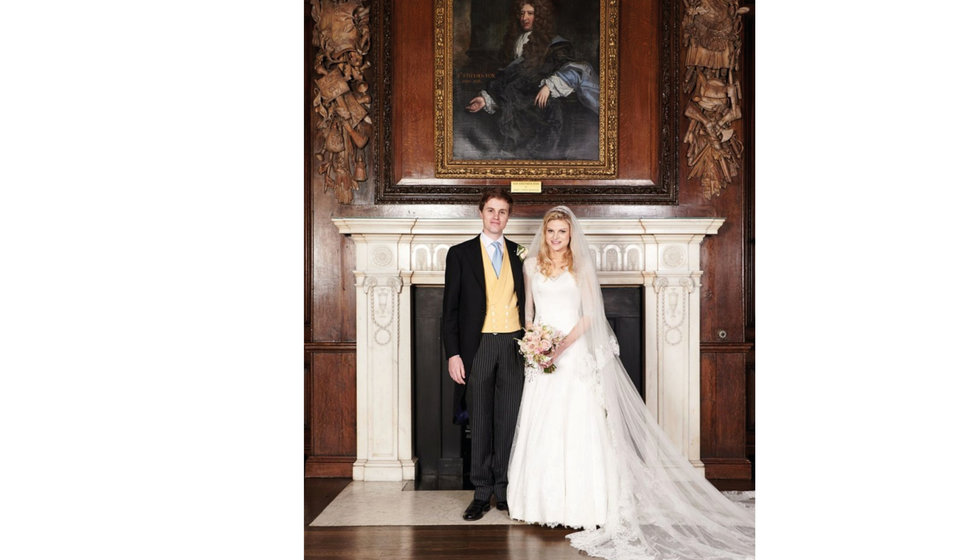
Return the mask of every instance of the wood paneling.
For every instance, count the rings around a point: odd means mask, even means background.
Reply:
[[[312,336],[310,341],[355,341],[356,319],[356,306],[353,270],[355,264],[354,245],[350,240],[340,234],[330,220],[336,213],[337,203],[332,192],[323,193],[322,189],[313,193],[312,238],[313,242],[312,265]]]
[[[745,455],[754,455],[754,372],[752,367],[754,338],[754,184],[754,87],[754,2],[742,2],[753,9],[744,17],[742,70],[743,118],[734,125],[745,145],[745,162],[735,182],[714,199],[704,199],[699,183],[687,181],[686,146],[679,145],[673,161],[662,162],[657,130],[663,131],[659,78],[663,64],[679,64],[679,60],[659,61],[661,34],[677,23],[660,21],[661,3],[656,0],[623,3],[620,33],[620,165],[621,177],[654,177],[662,171],[676,174],[678,205],[604,205],[600,195],[588,204],[571,202],[569,206],[582,217],[724,217],[726,221],[718,235],[707,237],[702,247],[703,283],[700,315],[704,355],[702,359],[702,450],[709,478],[716,483],[748,480],[752,467]],[[469,199],[446,197],[438,204],[375,204],[379,175],[385,172],[384,162],[376,160],[378,152],[391,159],[391,173],[398,182],[431,177],[433,166],[432,0],[418,2],[378,1],[371,3],[372,30],[379,46],[371,54],[374,65],[368,75],[374,99],[383,99],[387,87],[395,101],[391,110],[394,137],[388,146],[376,135],[368,157],[372,176],[355,191],[353,205],[339,205],[332,191],[323,192],[323,178],[308,170],[306,187],[306,351],[309,356],[307,378],[308,476],[350,476],[349,466],[356,452],[355,370],[354,345],[356,338],[353,243],[339,234],[330,219],[338,216],[446,217],[477,217],[476,207]],[[514,217],[540,217],[552,204],[523,196],[514,210]],[[384,109],[376,102],[371,115],[381,125],[385,116]],[[686,130],[687,118],[677,114],[675,130]],[[384,22],[397,19],[390,36],[384,37]],[[306,167],[316,169],[308,140]],[[675,88],[678,106],[686,104],[682,90]],[[390,69],[380,50],[390,48]],[[675,2],[674,18],[680,17],[681,2]],[[307,128],[312,127],[307,99]]]
[[[309,458],[312,454],[311,431],[311,393],[310,388],[312,384],[311,367],[312,357],[310,351],[304,352],[304,411],[303,415],[304,423],[304,459]]]
[[[311,457],[307,459],[307,474],[311,476],[351,476],[351,465],[356,457],[356,352],[351,344],[341,344],[334,347],[320,344],[318,349],[310,351],[312,364],[309,387],[310,397],[310,437]]]
[[[744,232],[742,227],[739,189],[728,188],[717,201],[716,212],[727,219],[717,235],[707,237],[702,246],[701,253],[703,269],[701,299],[702,310],[711,310],[701,315],[701,341],[706,342],[745,342],[744,319],[744,279],[741,273],[744,255]]]
[[[317,478],[342,478],[351,479],[353,470],[352,466],[357,457],[353,455],[351,456],[312,456],[306,459],[305,466],[305,476]]]
[[[702,347],[701,366],[701,454],[708,478],[735,479],[752,479],[751,463],[746,457],[746,415],[745,406],[746,384],[746,355],[743,344],[730,349],[722,349],[717,346],[706,348]]]

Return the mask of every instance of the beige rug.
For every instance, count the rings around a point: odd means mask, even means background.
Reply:
[[[495,525],[524,524],[510,519],[506,513],[493,508],[479,521],[464,521],[461,515],[472,499],[472,490],[452,491],[448,490],[428,491],[413,491],[413,482],[374,482],[352,481],[324,510],[310,525],[316,527],[343,526],[412,526],[435,525]],[[754,509],[755,492],[724,492],[728,498]]]
[[[373,482],[353,481],[338,495],[309,526],[407,526],[430,525],[495,525],[518,524],[522,522],[511,520],[505,513],[492,508],[482,519],[475,521],[464,521],[461,516],[473,497],[473,490],[458,490],[416,491],[412,489],[413,482]]]

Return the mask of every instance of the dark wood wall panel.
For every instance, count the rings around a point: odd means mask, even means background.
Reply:
[[[419,0],[411,2],[394,2],[392,33],[393,45],[392,53],[393,61],[392,75],[393,89],[392,110],[393,130],[396,137],[392,155],[394,180],[420,180],[434,175],[434,85],[434,33],[432,0]]]
[[[745,406],[746,384],[746,365],[747,345],[734,345],[724,346],[716,345],[702,348],[701,367],[701,453],[708,478],[747,480],[751,478],[751,464],[746,457],[746,413]]]
[[[304,411],[303,415],[304,423],[304,459],[308,459],[313,453],[311,436],[312,432],[311,419],[311,393],[310,388],[312,384],[312,373],[311,369],[312,356],[311,352],[307,351],[304,354]]]
[[[657,176],[660,150],[659,133],[661,126],[661,114],[657,101],[660,94],[659,82],[653,80],[637,79],[631,69],[648,68],[651,76],[661,76],[658,34],[654,31],[660,28],[660,11],[651,0],[621,2],[621,21],[629,21],[632,25],[620,25],[620,84],[619,149],[622,156],[619,162],[620,176],[630,178],[651,178]],[[643,22],[637,26],[631,22]]]
[[[355,341],[356,307],[354,280],[352,272],[355,260],[353,243],[338,232],[331,219],[335,214],[336,203],[331,192],[323,193],[322,188],[313,193],[312,237],[314,249],[311,256],[313,281],[312,296],[312,341]]]
[[[747,431],[746,444],[746,454],[754,463],[755,450],[755,374],[754,351],[748,355],[746,397],[746,405],[747,409],[746,414],[747,418],[746,427]]]
[[[718,197],[706,199],[698,182],[687,179],[686,145],[678,143],[677,161],[660,162],[661,72],[660,51],[664,29],[679,27],[674,23],[661,21],[661,0],[637,0],[621,3],[619,131],[621,178],[658,177],[659,164],[669,167],[677,178],[678,201],[676,205],[568,204],[582,217],[724,217],[726,222],[717,235],[707,237],[700,251],[703,269],[701,306],[702,366],[702,450],[709,479],[719,486],[734,483],[751,485],[754,450],[754,373],[752,368],[754,337],[754,227],[753,111],[754,97],[754,1],[742,2],[753,10],[744,17],[742,71],[743,119],[734,124],[746,148],[743,165],[735,179]],[[371,141],[370,178],[355,191],[353,204],[339,205],[332,191],[325,191],[312,154],[313,139],[307,141],[306,222],[307,266],[306,290],[307,414],[307,476],[349,476],[356,449],[356,366],[354,352],[356,329],[353,243],[339,234],[330,220],[334,217],[368,216],[479,217],[472,202],[429,204],[375,204],[379,178],[388,160],[393,181],[438,184],[434,176],[433,0],[405,1],[371,3],[373,68],[367,72],[375,101],[371,115],[379,125],[385,117],[381,104],[386,76],[391,82],[391,143],[376,135]],[[512,215],[520,217],[539,217],[552,205],[523,197]],[[683,114],[687,96],[678,87],[677,100]],[[682,2],[675,0],[673,18],[683,15]],[[681,113],[678,129],[682,136],[689,122]],[[390,61],[381,55],[385,41],[390,41]],[[307,95],[307,135],[313,136]],[[482,180],[467,180],[452,184],[487,184]],[[388,37],[381,24],[387,19],[391,24]]]
[[[702,261],[701,296],[702,313],[701,320],[701,341],[706,342],[745,342],[744,321],[745,317],[744,280],[742,272],[744,254],[744,230],[740,214],[741,210],[740,202],[737,189],[728,189],[723,194],[716,210],[726,221],[717,235],[706,237],[701,250]]]
[[[351,476],[351,466],[356,456],[356,350],[353,344],[318,344],[308,351],[313,355],[309,389],[311,397],[310,419],[311,457],[307,459],[307,474],[311,476]]]

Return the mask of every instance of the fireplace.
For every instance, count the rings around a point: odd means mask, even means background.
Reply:
[[[357,458],[353,466],[354,480],[395,481],[414,479],[415,473],[412,439],[412,356],[411,351],[412,286],[442,286],[446,253],[450,246],[477,235],[483,223],[477,219],[372,218],[334,218],[337,228],[355,242],[356,264],[354,273],[357,287]],[[725,219],[719,218],[596,219],[580,219],[603,286],[638,286],[643,290],[644,360],[642,371],[646,403],[663,429],[694,466],[704,472],[700,456],[700,245],[706,235],[717,234]],[[536,219],[511,218],[505,236],[527,246],[540,222]]]

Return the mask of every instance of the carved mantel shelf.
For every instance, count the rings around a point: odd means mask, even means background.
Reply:
[[[416,466],[412,453],[411,368],[411,285],[443,285],[446,253],[451,246],[479,234],[481,219],[379,218],[333,218],[334,225],[355,242],[357,299],[357,458],[352,469],[354,480],[413,480]],[[705,236],[716,234],[724,222],[724,218],[680,218],[622,219],[580,218],[603,285],[643,287],[646,403],[665,431],[696,468],[703,470],[700,451],[700,246]],[[507,224],[506,237],[528,246],[541,220],[514,217]]]

